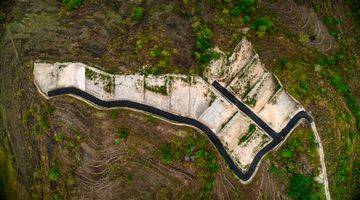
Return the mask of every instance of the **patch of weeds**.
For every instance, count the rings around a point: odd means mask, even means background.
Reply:
[[[240,138],[238,143],[239,145],[244,142],[248,140],[256,130],[256,125],[254,124],[250,124],[248,128],[248,130],[247,134],[243,136]]]
[[[145,83],[144,88],[150,91],[160,94],[164,95],[168,95],[168,91],[167,88],[171,80],[170,77],[168,77],[165,79],[165,83],[162,85],[148,86],[145,81]]]
[[[209,94],[208,92],[210,98],[209,105],[210,107],[214,101],[215,101],[217,96],[216,96],[214,92],[210,91],[209,90]]]
[[[97,77],[97,73],[94,71],[90,69],[86,68],[85,71],[85,77],[90,80],[95,80]]]
[[[164,95],[168,95],[167,88],[167,86],[166,85],[163,85],[159,86],[146,86],[145,89],[150,90],[150,91]]]
[[[52,165],[49,172],[49,179],[54,182],[58,181],[58,180],[60,176],[60,174],[54,165]]]
[[[252,107],[254,107],[255,106],[257,101],[253,98],[250,97],[246,97],[244,101],[244,103]]]
[[[62,3],[65,8],[70,11],[76,10],[81,4],[82,4],[83,0],[62,0]]]

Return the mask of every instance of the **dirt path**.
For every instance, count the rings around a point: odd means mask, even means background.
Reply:
[[[321,166],[321,178],[322,176],[325,192],[326,198],[327,200],[331,200],[329,188],[327,175],[325,162],[324,155],[323,147],[321,141],[321,139],[317,131],[315,123],[316,122],[312,122],[311,125],[311,127],[315,136],[316,140],[318,144],[318,148],[319,158]]]

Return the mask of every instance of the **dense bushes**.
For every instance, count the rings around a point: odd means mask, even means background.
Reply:
[[[307,200],[313,200],[318,199],[316,187],[314,183],[313,177],[309,177],[302,174],[295,174],[290,178],[289,189],[288,194],[290,198],[294,199]]]

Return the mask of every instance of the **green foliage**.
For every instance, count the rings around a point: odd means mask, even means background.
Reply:
[[[250,124],[248,130],[248,134],[250,134],[254,133],[256,129],[256,125],[254,124]]]
[[[59,143],[60,143],[64,140],[64,136],[60,133],[55,133],[54,136],[55,141]]]
[[[133,10],[131,15],[131,19],[136,22],[140,22],[143,18],[144,13],[144,9],[142,7],[138,6],[136,6]]]
[[[164,95],[168,95],[167,87],[166,85],[163,85],[159,86],[145,86],[145,89],[147,89],[153,92],[158,93]]]
[[[210,47],[211,49],[211,41],[213,34],[211,30],[210,30],[208,26],[205,25],[201,27],[197,34],[198,35],[197,42],[197,47],[200,51],[204,51],[209,49]]]
[[[272,29],[273,25],[273,23],[269,18],[265,17],[262,17],[258,19],[251,25],[251,28],[257,31],[257,34],[259,38],[263,38],[268,31]]]
[[[161,120],[157,118],[150,114],[148,115],[146,115],[146,121],[150,123],[159,123],[160,121]]]
[[[63,5],[66,9],[71,11],[76,9],[82,4],[83,0],[62,0],[62,3]]]
[[[128,135],[128,129],[122,129],[121,131],[120,129],[119,136],[121,139],[126,139]]]
[[[308,43],[309,41],[309,35],[308,35],[305,33],[300,33],[298,39],[299,42],[304,45]]]
[[[56,166],[52,166],[50,169],[49,176],[50,180],[54,182],[58,181],[58,180],[60,176],[59,172],[58,171],[55,167]]]
[[[166,164],[170,164],[175,161],[178,161],[180,158],[180,151],[178,149],[177,150],[173,144],[163,144],[161,148],[161,154],[162,162]]]
[[[90,80],[93,80],[97,78],[97,76],[96,72],[93,71],[93,70],[86,68],[85,71],[85,77]]]
[[[113,120],[114,119],[118,118],[119,114],[119,111],[117,110],[111,110],[110,112],[110,116]]]
[[[0,12],[0,23],[6,22],[5,21],[6,17],[5,14]]]
[[[159,57],[161,54],[162,53],[158,50],[153,50],[151,51],[150,52],[150,57],[154,57],[152,58]]]
[[[254,12],[255,10],[255,0],[246,0],[238,1],[240,0],[236,0],[234,1],[233,2],[233,6],[231,10],[230,14],[235,17],[239,17],[242,14],[250,14]]]
[[[161,157],[162,161],[166,164],[170,164],[176,161],[181,161],[180,158],[186,156],[195,158],[194,164],[197,169],[196,173],[197,177],[201,182],[203,186],[203,190],[202,195],[203,198],[209,198],[214,184],[215,175],[219,168],[216,162],[216,156],[212,152],[207,149],[208,143],[206,139],[202,137],[198,139],[191,135],[187,135],[182,142],[175,140],[161,146]]]
[[[54,200],[61,200],[62,198],[60,194],[59,193],[55,193],[53,197]]]
[[[293,157],[293,151],[288,149],[285,149],[280,152],[280,156],[283,158],[289,158]]]
[[[251,136],[256,130],[256,125],[254,124],[250,124],[248,128],[248,130],[247,134],[243,135],[245,136],[240,137],[238,144],[240,144],[248,140]]]
[[[344,83],[339,75],[333,75],[331,78],[331,82],[332,84],[338,92],[343,93],[341,94],[345,97],[347,105],[350,110],[354,115],[356,119],[357,128],[360,129],[360,108],[357,101],[355,97],[353,96],[352,95],[348,86],[345,82]]]
[[[296,174],[291,177],[289,185],[289,189],[288,193],[289,197],[293,199],[308,200],[313,200],[318,199],[317,193],[317,189],[315,186],[313,178],[300,174]]]

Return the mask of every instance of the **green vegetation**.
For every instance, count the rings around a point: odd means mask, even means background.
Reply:
[[[167,86],[166,85],[163,85],[159,86],[145,86],[145,89],[150,90],[150,91],[164,95],[168,95],[167,88]]]
[[[309,35],[308,35],[305,33],[300,33],[298,39],[301,44],[306,45],[308,43],[310,39],[309,40]]]
[[[164,95],[168,95],[168,88],[167,90],[169,83],[170,85],[171,79],[172,78],[168,77],[165,80],[165,81],[163,85],[160,85],[148,86],[145,81],[144,88],[146,89],[153,92]]]
[[[192,135],[187,135],[184,139],[180,140],[174,140],[168,143],[162,145],[160,149],[160,156],[163,163],[167,164],[171,164],[175,162],[183,162],[181,158],[188,157],[194,157],[194,163],[191,164],[197,169],[196,173],[197,177],[201,182],[203,186],[203,190],[202,195],[203,198],[209,198],[214,184],[215,175],[219,168],[216,162],[216,157],[209,149],[207,140],[204,137],[198,138]]]
[[[129,136],[128,135],[129,130],[126,128],[124,128],[119,131],[119,135],[120,139],[125,139]]]
[[[71,11],[76,9],[82,4],[83,0],[62,0],[62,3],[63,5],[66,9]]]
[[[302,174],[295,174],[290,178],[289,189],[288,194],[290,198],[294,199],[305,200],[313,200],[318,199],[317,191],[320,190],[319,185],[316,185],[312,177],[309,177]]]
[[[211,50],[212,44],[212,40],[213,34],[211,30],[208,26],[204,25],[201,25],[199,21],[196,21],[193,25],[193,31],[195,34],[197,38],[196,45],[197,49],[194,53],[196,59],[199,63],[200,64],[199,69],[199,74],[202,76],[204,72],[206,65],[210,63],[212,59],[218,59],[220,58],[220,54]]]
[[[113,119],[117,119],[119,115],[119,110],[111,110],[110,113],[110,117]]]
[[[51,167],[49,173],[49,179],[54,182],[57,182],[60,176],[60,174],[54,165],[52,166]]]
[[[159,123],[160,121],[161,120],[157,118],[150,114],[148,115],[146,115],[146,121],[149,123]]]
[[[137,6],[135,7],[134,7],[131,15],[131,19],[136,22],[138,22],[142,21],[144,13],[144,9],[142,7],[138,6]]]
[[[6,17],[5,14],[0,12],[0,23],[6,22],[5,21]]]
[[[175,161],[179,161],[180,157],[180,153],[176,147],[174,145],[176,144],[163,144],[161,148],[161,156],[162,162],[166,164],[170,164]]]
[[[256,125],[254,124],[250,124],[248,130],[248,131],[244,136],[240,137],[238,144],[240,145],[242,143],[248,140],[256,130]]]
[[[100,80],[104,84],[103,89],[108,93],[113,93],[115,85],[114,80],[114,78],[108,75],[101,74],[94,71],[88,68],[86,68],[85,71],[85,77],[90,80],[95,81]]]
[[[273,22],[267,17],[262,17],[258,19],[251,25],[251,28],[257,31],[257,35],[259,38],[263,38],[265,36],[266,32],[268,32],[272,29],[273,25]]]
[[[250,124],[248,130],[248,134],[250,134],[254,133],[256,129],[256,125],[254,124]]]
[[[303,131],[295,130],[285,144],[281,148],[280,154],[279,152],[269,154],[271,163],[270,165],[269,172],[274,175],[288,185],[288,189],[287,189],[289,197],[293,199],[321,199],[323,194],[322,185],[315,181],[314,179],[319,173],[318,169],[319,165],[317,150],[317,145],[313,133],[310,131]]]
[[[63,134],[59,133],[55,133],[54,136],[54,140],[58,143],[62,143],[64,139],[64,138]]]
[[[42,135],[48,131],[49,129],[49,120],[48,118],[53,114],[54,110],[54,108],[48,104],[43,104],[39,105],[40,107],[40,111],[37,106],[34,106],[30,107],[28,111],[27,110],[23,116],[22,123],[31,129],[31,133],[34,135]]]
[[[90,80],[95,80],[97,77],[97,73],[94,71],[88,68],[85,68],[85,77]]]

